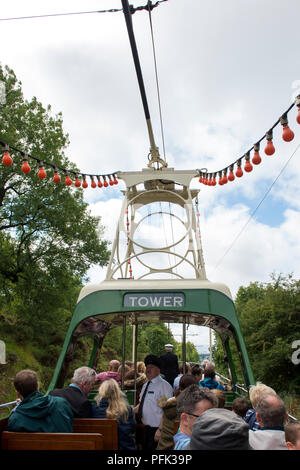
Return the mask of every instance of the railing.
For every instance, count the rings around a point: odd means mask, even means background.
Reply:
[[[18,400],[17,400],[3,404],[0,404],[0,409],[7,407],[9,407],[17,404],[18,402]]]
[[[248,390],[244,388],[244,384],[234,384],[235,388],[241,390],[248,395],[249,395],[249,391]],[[231,382],[230,379],[224,376],[223,375],[216,372],[216,376],[217,375],[223,380],[227,382]],[[289,414],[288,413],[288,418],[291,420],[295,421],[299,420],[297,418]]]

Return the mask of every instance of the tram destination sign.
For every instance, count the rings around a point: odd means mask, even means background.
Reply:
[[[184,307],[184,293],[129,293],[124,295],[124,306],[127,307],[153,308],[158,307]]]

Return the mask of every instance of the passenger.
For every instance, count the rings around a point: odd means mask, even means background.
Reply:
[[[119,366],[117,370],[117,374],[119,375],[121,381],[122,377],[122,371],[124,368],[124,378],[128,372],[132,370],[128,365],[124,364],[124,366],[122,365]],[[119,384],[118,380],[117,381]],[[112,378],[114,378],[113,376]]]
[[[179,366],[179,372],[177,376],[175,378],[173,384],[173,391],[176,392],[174,391],[178,388],[180,379],[183,375],[183,371],[184,367],[183,368],[183,363],[180,363]]]
[[[202,370],[203,375],[201,379],[199,380],[204,379],[204,372],[207,365],[211,363],[208,359],[204,359],[201,364],[200,366]]]
[[[232,411],[244,419],[245,416],[247,412],[251,407],[249,402],[246,398],[242,397],[239,397],[232,401]]]
[[[200,388],[198,384],[193,384],[188,387],[179,394],[177,398],[177,408],[180,418],[180,423],[178,433],[173,436],[175,445],[174,450],[182,450],[189,443],[191,436],[194,423],[206,410],[217,406],[217,400],[212,391],[204,388]]]
[[[95,382],[96,376],[96,372],[92,369],[84,366],[79,368],[74,371],[74,374],[70,385],[62,389],[55,389],[50,392],[50,395],[54,396],[58,396],[63,398],[67,400],[71,407],[75,418],[92,418],[92,406],[90,401],[88,397],[89,392],[93,389]]]
[[[211,389],[219,389],[223,391],[225,391],[225,390],[221,383],[220,383],[216,380],[215,379],[216,374],[215,373],[215,366],[211,363],[207,365],[206,366],[204,372],[204,380],[201,380],[199,384],[201,387],[205,387]]]
[[[189,386],[193,384],[197,384],[196,378],[190,374],[184,374],[180,379],[179,386],[174,393],[174,397],[168,398],[170,399],[163,398],[158,401],[159,405],[163,411],[163,416],[160,423],[159,427],[155,434],[155,441],[158,441],[157,450],[169,450],[173,449],[174,441],[173,442],[174,428],[174,423],[177,418],[178,420],[177,403],[177,398],[179,394]]]
[[[173,387],[173,383],[179,372],[178,357],[173,352],[173,345],[171,344],[167,344],[166,343],[165,348],[166,353],[160,356],[161,366],[161,372],[164,376],[165,380]]]
[[[294,420],[296,421],[291,421],[286,424],[285,429],[285,435],[286,445],[288,450],[300,450],[300,420]]]
[[[260,429],[254,431],[249,429],[249,441],[252,448],[256,450],[287,450],[285,438],[284,425],[287,415],[285,405],[278,395],[270,394],[267,393],[261,396],[256,408],[256,412],[257,420],[260,426]]]
[[[244,419],[248,424],[250,429],[254,431],[260,428],[259,424],[256,418],[256,407],[260,398],[262,394],[266,393],[270,393],[276,395],[276,392],[270,387],[262,383],[258,383],[257,385],[253,386],[250,387],[249,394],[250,401],[253,407],[249,409],[246,414],[244,418]]]
[[[139,404],[134,409],[138,422],[141,421],[144,425],[142,430],[143,432],[139,444],[141,444],[142,450],[153,451],[156,447],[156,443],[154,440],[155,433],[160,424],[163,413],[162,409],[159,405],[158,402],[160,398],[164,397],[168,399],[173,396],[173,390],[170,384],[160,376],[161,366],[160,359],[154,355],[148,355],[144,361],[146,368],[146,376],[148,380],[143,386],[141,391]]]
[[[220,389],[212,389],[212,391],[215,395],[217,399],[218,403],[217,407],[220,408],[224,408],[226,400],[226,397],[225,392]]]
[[[120,366],[120,362],[117,360],[111,360],[109,364],[108,371],[99,373],[97,376],[97,381],[100,381],[100,384],[106,380],[113,378],[117,381],[120,386],[121,382],[121,377],[119,373],[118,374],[118,369]]]
[[[95,398],[95,402],[92,406],[92,418],[106,418],[118,420],[118,450],[136,450],[136,446],[134,437],[136,426],[136,422],[133,416],[133,412],[120,388],[114,379],[108,379],[100,385],[97,396]]]
[[[191,434],[190,443],[184,447],[184,450],[252,450],[249,444],[249,428],[242,418],[228,409],[212,408],[205,411],[195,422]]]
[[[194,375],[197,380],[197,382],[199,385],[202,377],[202,371],[201,367],[197,364],[198,365],[194,365],[191,370],[192,375]]]
[[[137,361],[136,374],[136,389],[137,403],[139,400],[139,398],[141,390],[144,384],[147,380],[146,373],[145,375],[146,368],[144,363],[139,361],[138,363]],[[135,385],[135,374],[134,367],[133,369],[129,369],[126,373],[124,379],[124,389],[127,390],[133,390]]]
[[[73,432],[73,413],[68,403],[64,399],[47,395],[43,395],[39,390],[38,378],[36,373],[31,370],[22,370],[16,374],[14,381],[14,385],[18,396],[21,400],[18,406],[12,412],[8,420],[8,431],[19,432],[37,432],[60,433],[69,433]]]

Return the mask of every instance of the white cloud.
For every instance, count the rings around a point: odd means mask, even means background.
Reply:
[[[207,167],[210,172],[222,169],[241,156],[270,128],[290,104],[300,79],[298,55],[298,0],[290,0],[284,4],[279,0],[211,1],[171,0],[160,5],[152,11],[167,161],[169,166],[178,169]],[[10,66],[22,82],[25,95],[28,99],[35,95],[44,105],[51,103],[54,113],[62,111],[65,130],[69,133],[71,144],[65,153],[86,173],[137,170],[146,167],[149,148],[149,139],[123,15],[119,12],[88,15],[1,22],[1,62]],[[274,130],[275,155],[267,158],[263,152],[265,142],[261,146],[262,163],[240,179],[221,187],[204,187],[194,180],[191,186],[202,189],[199,194],[202,236],[207,275],[212,280],[226,281],[234,294],[240,285],[256,280],[267,281],[270,273],[274,271],[299,274],[299,189],[300,165],[297,151],[263,203],[263,208],[271,208],[280,221],[273,226],[254,218],[215,271],[215,266],[222,257],[270,186],[299,144],[300,128],[295,120],[296,108],[289,113],[290,126],[296,132],[294,141],[287,143],[281,141],[281,125]],[[133,22],[156,143],[163,153],[148,14],[144,11],[133,14]],[[121,181],[118,186],[103,191],[88,189],[85,196],[93,214],[101,215],[106,237],[113,242],[124,186]],[[56,0],[40,2],[16,0],[2,4],[1,17],[29,15],[83,10],[81,1]],[[84,2],[84,11],[122,7],[120,0],[88,0]],[[93,283],[105,277],[105,269],[93,267],[89,273]],[[130,2],[137,6],[144,2],[135,0]]]

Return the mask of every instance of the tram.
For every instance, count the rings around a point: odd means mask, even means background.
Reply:
[[[146,322],[159,322],[182,324],[182,355],[184,364],[186,356],[185,349],[187,327],[191,325],[206,326],[220,335],[228,368],[231,390],[236,390],[237,374],[229,341],[232,337],[237,348],[245,385],[247,389],[255,382],[237,314],[229,288],[225,284],[208,281],[206,275],[202,247],[198,213],[198,190],[190,189],[191,180],[195,177],[195,171],[176,170],[163,167],[158,170],[150,166],[142,171],[118,173],[118,178],[125,182],[126,188],[110,259],[105,280],[98,284],[85,286],[81,291],[48,391],[63,385],[71,363],[77,340],[85,335],[92,337],[94,342],[88,366],[97,368],[101,347],[108,331],[117,326],[122,326],[123,330],[123,364],[125,360],[125,348],[126,328],[132,326],[134,333],[134,363],[137,359],[139,326]],[[175,239],[174,234],[163,242],[163,234],[155,239],[149,225],[149,219],[159,217],[171,217],[170,227],[177,221]],[[124,390],[124,371],[121,385]],[[165,206],[169,207],[169,214],[164,210]],[[130,403],[135,404],[135,394]]]

